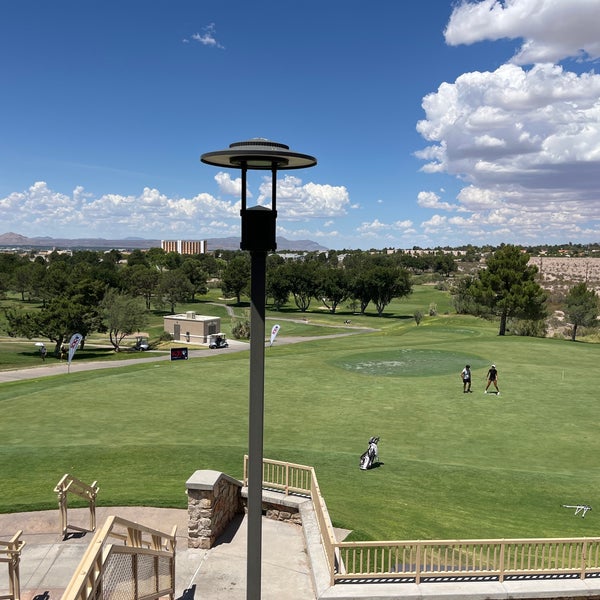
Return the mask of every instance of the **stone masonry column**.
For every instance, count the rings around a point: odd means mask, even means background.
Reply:
[[[218,538],[236,514],[243,512],[243,506],[241,498],[241,482],[221,472],[210,470],[198,470],[186,481],[186,490],[188,497],[188,548],[210,549]]]

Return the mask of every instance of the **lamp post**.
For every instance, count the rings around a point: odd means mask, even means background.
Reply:
[[[249,411],[247,554],[247,600],[259,600],[261,596],[262,516],[262,482],[264,403],[265,308],[266,294],[266,252],[276,250],[276,175],[278,170],[308,168],[318,163],[314,157],[291,151],[287,145],[259,138],[246,141],[233,143],[225,150],[205,153],[200,157],[203,163],[219,167],[240,169],[242,177],[241,196],[241,249],[249,251],[251,259],[251,294]],[[272,190],[271,207],[260,206],[246,207],[247,170],[270,170],[272,174]]]

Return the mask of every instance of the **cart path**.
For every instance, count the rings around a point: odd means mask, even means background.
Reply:
[[[66,361],[34,367],[10,370],[0,371],[0,383],[32,379],[61,374],[121,367],[134,364],[156,362],[170,360],[170,352],[146,351],[143,358],[106,361],[87,361],[76,360],[72,362],[70,368]],[[372,328],[354,327],[339,327],[343,332],[319,336],[285,336],[277,337],[276,346],[282,345],[343,337],[359,334],[380,331]],[[193,346],[187,345],[189,358],[195,358],[213,356],[217,353],[229,353],[249,350],[250,346],[249,342],[228,339],[229,347],[217,350],[213,350],[203,347],[195,350]],[[279,319],[271,318],[271,320],[305,322],[301,319]],[[331,328],[328,324],[322,326]],[[265,341],[265,346],[270,342]]]

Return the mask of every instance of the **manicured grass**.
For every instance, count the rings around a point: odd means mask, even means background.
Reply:
[[[600,357],[600,346],[558,340],[497,336],[497,324],[457,315],[426,317],[418,328],[411,317],[415,309],[425,311],[436,296],[439,311],[445,296],[429,287],[390,307],[389,316],[380,319],[352,315],[352,325],[375,327],[380,331],[267,348],[265,366],[265,456],[314,466],[334,524],[355,530],[354,539],[528,537],[597,535],[594,511],[582,519],[560,505],[586,503],[595,507],[600,487],[600,438],[597,434],[595,374]],[[90,372],[77,372],[37,380],[0,384],[0,511],[56,508],[55,483],[67,472],[88,482],[99,480],[99,505],[139,504],[186,507],[185,481],[196,469],[217,469],[240,478],[247,444],[248,351],[179,362],[163,362]],[[371,435],[380,435],[380,468],[360,472],[357,462]],[[485,374],[492,361],[499,367],[501,397],[483,394]],[[283,321],[280,336],[288,335],[291,327],[336,331],[315,325],[329,316],[310,312],[308,325]],[[473,368],[473,394],[463,394],[459,373],[468,359]],[[349,317],[340,314],[329,317],[336,326]],[[362,361],[369,369],[353,368]]]

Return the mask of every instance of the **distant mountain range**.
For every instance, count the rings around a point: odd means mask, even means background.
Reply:
[[[71,239],[44,237],[36,237],[30,238],[17,233],[9,232],[0,235],[0,247],[16,248],[59,249],[63,248],[76,249],[121,249],[125,250],[144,249],[161,246],[161,239],[154,239],[128,238],[121,240],[109,240],[101,238],[85,238]],[[278,251],[325,251],[328,249],[310,240],[289,240],[280,236],[277,240]],[[207,239],[207,247],[209,251],[218,249],[227,250],[240,250],[240,237],[228,237]]]

